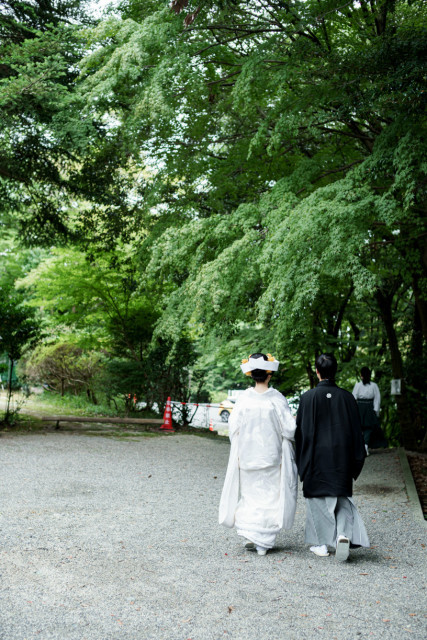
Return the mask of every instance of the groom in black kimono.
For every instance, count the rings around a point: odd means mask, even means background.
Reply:
[[[332,354],[323,354],[316,359],[316,371],[319,381],[318,386],[302,395],[296,419],[297,425],[295,436],[298,473],[303,484],[303,492],[306,499],[306,543],[311,544],[310,550],[318,556],[329,556],[328,546],[335,547],[337,560],[347,560],[350,546],[369,546],[369,540],[362,520],[352,499],[352,485],[361,472],[366,454],[357,404],[352,394],[336,385],[334,381],[338,363]]]

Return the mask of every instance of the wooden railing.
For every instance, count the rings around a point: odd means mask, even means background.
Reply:
[[[66,415],[68,416],[48,415],[50,416],[42,416],[40,420],[47,421],[56,422],[56,428],[59,429],[59,422],[96,423],[121,424],[163,424],[163,419],[147,418],[132,418],[110,417],[97,417],[75,416]]]

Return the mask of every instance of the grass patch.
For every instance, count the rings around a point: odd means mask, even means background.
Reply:
[[[0,428],[0,433],[23,433],[40,432],[45,430],[49,430],[52,423],[48,423],[32,416],[20,413],[13,425]]]
[[[34,394],[27,398],[19,394],[15,394],[15,403],[22,405],[22,411],[33,411],[39,413],[45,413],[51,415],[73,415],[81,417],[85,416],[92,417],[120,417],[143,418],[159,418],[159,415],[152,411],[142,410],[131,411],[127,415],[124,409],[117,411],[114,404],[109,405],[106,400],[101,398],[99,404],[95,405],[89,401],[85,393],[78,396],[67,394],[62,397],[58,394],[46,391],[41,394]],[[123,404],[123,400],[116,398],[117,405]]]

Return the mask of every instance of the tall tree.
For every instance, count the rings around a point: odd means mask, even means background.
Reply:
[[[119,119],[122,136],[136,163],[148,163],[153,170],[141,196],[152,230],[144,245],[142,260],[149,257],[148,272],[174,287],[158,331],[174,333],[185,322],[234,328],[238,322],[259,320],[274,325],[277,339],[294,353],[305,339],[308,361],[322,345],[338,348],[345,363],[355,355],[358,339],[372,317],[354,317],[359,300],[384,312],[381,295],[387,295],[390,280],[406,286],[424,338],[418,342],[418,357],[425,358],[427,283],[425,112],[426,9],[424,3],[384,0],[341,3],[335,0],[286,3],[275,0],[172,2],[172,10],[161,0],[145,3],[135,0],[122,3],[123,20],[111,19],[98,27],[92,38],[99,45],[83,66],[85,78],[81,90],[91,108]],[[403,341],[394,343],[393,332],[398,334],[393,295],[391,316],[381,315],[394,364],[405,350]],[[400,415],[406,443],[415,441],[402,419],[410,404],[402,397]],[[393,364],[393,376],[405,377],[407,372]]]
[[[11,418],[11,413],[10,406],[12,394],[12,376],[14,366],[27,348],[34,346],[40,336],[40,323],[33,309],[25,305],[22,296],[17,295],[14,290],[6,287],[0,290],[0,352],[8,354],[9,368],[7,384],[7,391],[6,408],[2,424],[8,425]]]
[[[150,343],[154,324],[158,317],[157,303],[152,290],[143,290],[139,285],[132,248],[127,245],[112,252],[100,254],[90,262],[78,249],[55,248],[34,270],[17,282],[18,287],[26,290],[26,295],[31,305],[43,308],[46,315],[46,322],[53,336],[60,334],[62,329],[66,334],[71,330],[75,335],[75,342],[80,346],[102,350],[136,361],[141,361]]]
[[[119,234],[127,225],[127,216],[132,207],[127,207],[126,190],[128,183],[124,174],[118,172],[118,166],[126,164],[125,156],[111,126],[83,110],[81,100],[73,90],[79,74],[79,61],[85,52],[84,28],[94,23],[83,12],[88,2],[79,0],[3,1],[0,10],[0,217],[1,222],[18,226],[21,240],[33,245],[63,241],[64,237],[80,238],[80,228],[74,212],[77,206],[88,222],[102,234],[102,221],[111,234]]]

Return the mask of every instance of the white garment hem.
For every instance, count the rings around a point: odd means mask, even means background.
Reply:
[[[260,532],[237,529],[237,534],[242,537],[254,543],[255,545],[269,549],[273,548],[276,538],[277,533],[269,534],[270,535],[260,533]]]
[[[236,529],[240,530],[249,531],[256,533],[260,533],[262,535],[277,535],[282,528],[278,525],[271,527],[264,527],[254,524],[250,524],[242,521],[238,522],[236,521],[235,525]]]

